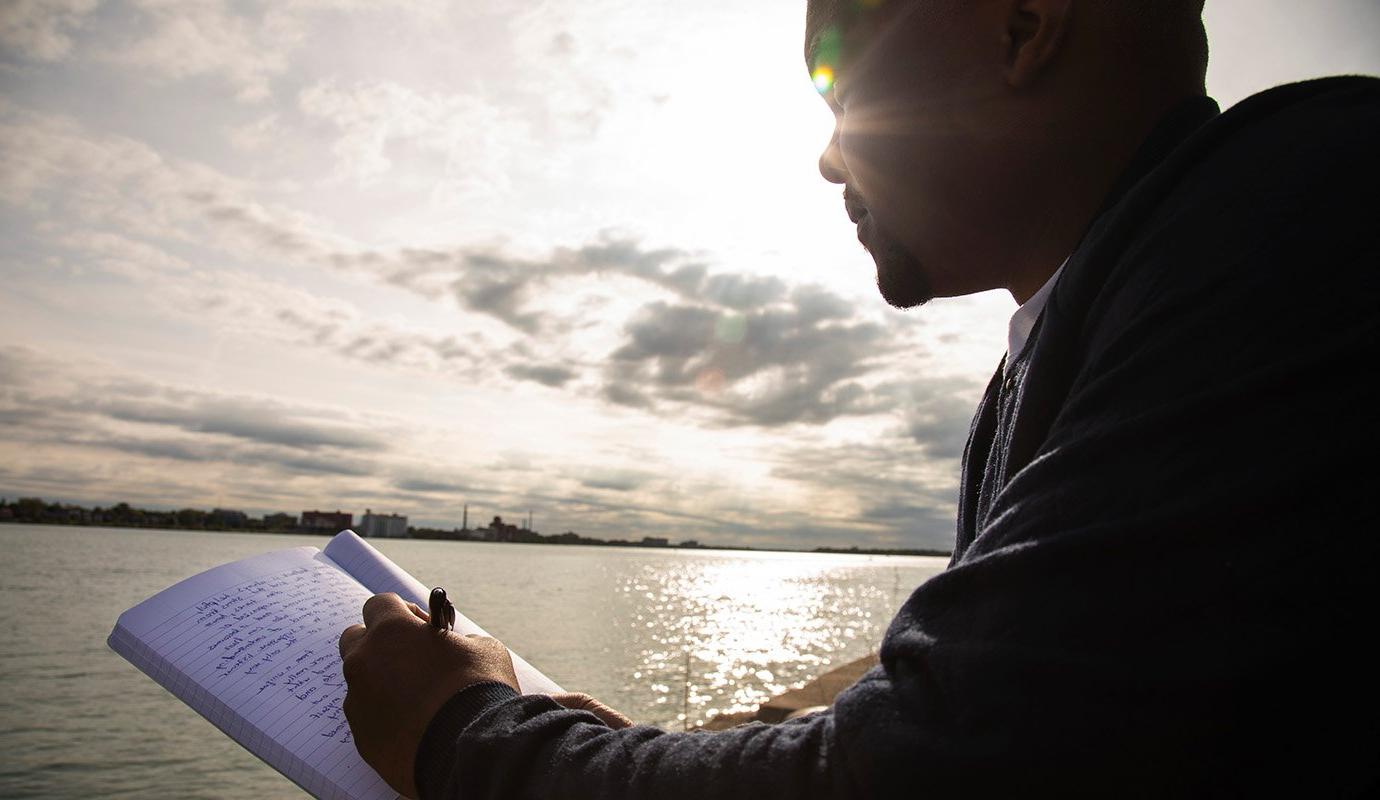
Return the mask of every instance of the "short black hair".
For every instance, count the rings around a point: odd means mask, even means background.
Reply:
[[[1201,18],[1206,0],[1092,0],[1101,9],[1108,11],[1118,46],[1139,58],[1152,60],[1160,69],[1168,69],[1174,78],[1203,81],[1208,63],[1208,42]],[[932,2],[937,0],[808,0],[806,12],[807,52],[808,59],[821,35],[830,28],[846,28],[860,16],[889,3]]]

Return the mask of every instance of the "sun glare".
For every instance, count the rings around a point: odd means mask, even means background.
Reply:
[[[821,94],[828,92],[832,87],[834,80],[834,74],[832,68],[827,65],[819,65],[814,71],[812,77],[815,88]]]

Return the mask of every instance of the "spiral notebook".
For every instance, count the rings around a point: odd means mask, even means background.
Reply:
[[[398,796],[358,755],[342,710],[345,689],[337,643],[341,630],[360,621],[363,602],[375,593],[392,592],[425,608],[428,594],[426,587],[348,529],[334,536],[324,549],[301,547],[264,554],[216,567],[174,585],[121,614],[107,641],[110,647],[245,748],[317,798],[393,799]],[[556,693],[561,688],[517,655],[512,658],[522,693]],[[457,612],[456,631],[484,635],[482,629]]]

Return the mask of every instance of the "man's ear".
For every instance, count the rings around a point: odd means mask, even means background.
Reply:
[[[1009,9],[1005,38],[1006,58],[1005,72],[1008,83],[1014,88],[1024,88],[1034,83],[1054,59],[1063,45],[1070,23],[1073,10],[1071,0],[1012,0],[1008,3]]]

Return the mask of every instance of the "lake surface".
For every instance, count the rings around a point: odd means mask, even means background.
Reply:
[[[425,585],[445,585],[461,611],[569,690],[586,691],[639,721],[677,728],[703,720],[711,713],[745,710],[834,666],[875,651],[893,613],[913,588],[945,567],[941,558],[609,548],[390,540],[370,541]],[[237,798],[304,797],[300,791],[107,648],[105,640],[120,612],[175,582],[215,565],[259,553],[301,545],[324,546],[325,537],[0,525],[0,798],[129,797]]]

